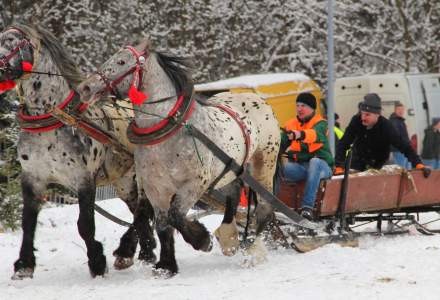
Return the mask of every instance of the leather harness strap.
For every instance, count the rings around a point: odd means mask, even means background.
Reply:
[[[191,116],[194,110],[195,102],[193,96],[188,96],[180,95],[174,106],[168,114],[167,117],[150,127],[142,128],[138,127],[134,119],[127,128],[127,135],[130,142],[134,144],[149,146],[158,144],[175,135]]]
[[[52,113],[48,113],[40,115],[30,115],[26,113],[26,107],[23,103],[19,108],[17,117],[22,131],[32,133],[36,133],[47,132],[65,126],[58,118],[54,117]],[[65,111],[72,111],[80,113],[87,109],[88,105],[80,102],[80,98],[78,93],[73,90],[71,90],[69,94],[64,101],[57,106],[58,109]]]
[[[245,144],[246,149],[245,156],[243,163],[243,165],[246,163],[249,157],[251,139],[250,138],[249,130],[247,129],[246,125],[238,113],[234,111],[230,108],[224,105],[218,104],[211,105],[224,111],[232,117],[241,129]]]

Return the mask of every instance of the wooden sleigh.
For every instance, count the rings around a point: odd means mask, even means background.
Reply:
[[[350,175],[346,192],[345,206],[341,207],[341,195],[343,176],[335,176],[331,179],[322,181],[318,190],[314,212],[317,222],[326,222],[330,233],[331,229],[334,233],[324,237],[318,237],[305,233],[301,234],[288,232],[293,236],[292,243],[295,249],[301,252],[305,252],[331,242],[339,242],[343,245],[352,246],[357,246],[357,237],[362,234],[374,234],[379,235],[403,233],[408,232],[410,225],[423,234],[430,235],[440,232],[439,230],[430,228],[433,222],[440,220],[439,216],[425,223],[419,222],[419,213],[426,212],[440,212],[440,170],[433,170],[430,177],[424,178],[422,172],[417,170],[408,171],[397,166],[386,166],[381,170],[371,170],[364,172]],[[294,183],[282,180],[277,197],[290,207],[299,209],[303,196],[304,182]],[[376,222],[376,232],[356,232],[355,228],[371,222]],[[341,220],[341,211],[343,211],[344,220]],[[282,218],[283,225],[287,224],[286,220]],[[381,228],[386,221],[386,229]]]

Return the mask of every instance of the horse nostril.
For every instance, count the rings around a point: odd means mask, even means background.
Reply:
[[[91,92],[91,87],[90,89],[89,85],[84,85],[82,89],[82,93],[83,92],[86,94],[90,94]]]

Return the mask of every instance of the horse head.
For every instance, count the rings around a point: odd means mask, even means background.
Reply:
[[[81,101],[90,105],[93,104],[100,99],[107,98],[106,95],[118,99],[124,99],[137,93],[140,93],[138,89],[142,81],[144,64],[149,54],[149,42],[146,40],[135,47],[127,46],[120,50],[111,57],[100,67],[98,71],[90,76],[79,85],[78,90],[81,96]],[[138,94],[136,96],[143,97]]]
[[[31,41],[31,38],[25,34],[22,30],[16,27],[10,27],[0,33],[0,94],[3,92],[13,88],[16,83],[15,81],[21,78],[26,73],[31,71],[34,63],[34,54],[39,46],[39,43],[35,41]]]

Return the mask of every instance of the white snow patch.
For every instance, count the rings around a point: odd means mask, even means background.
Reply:
[[[440,291],[439,279],[440,261],[440,236],[425,236],[414,234],[391,237],[368,237],[360,239],[360,248],[343,248],[337,245],[329,245],[305,254],[299,254],[291,250],[270,250],[267,263],[252,268],[241,268],[242,256],[224,257],[216,243],[211,253],[197,252],[184,242],[180,235],[176,233],[176,255],[181,273],[170,279],[157,279],[152,277],[151,267],[137,261],[131,269],[120,271],[114,270],[112,252],[119,243],[119,238],[126,229],[96,214],[96,238],[103,242],[110,272],[103,278],[92,279],[89,275],[84,244],[77,232],[78,205],[67,206],[46,208],[41,211],[36,236],[36,248],[37,266],[32,280],[12,281],[13,264],[18,256],[21,239],[21,232],[0,233],[0,299],[65,299],[85,299],[228,299],[418,299],[438,299]],[[121,201],[115,199],[100,202],[101,206],[127,221],[131,220],[130,213]],[[221,216],[209,216],[201,219],[211,232],[218,226],[221,220]],[[439,217],[434,212],[421,217]]]

